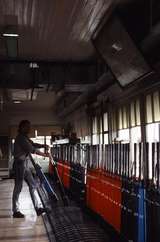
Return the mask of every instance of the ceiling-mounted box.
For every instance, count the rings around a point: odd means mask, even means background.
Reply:
[[[93,43],[96,49],[100,54],[107,64],[115,78],[119,83],[123,87],[124,87],[145,76],[152,72],[151,68],[145,59],[142,53],[138,48],[127,32],[125,28],[122,24],[120,20],[117,16],[113,16],[107,23],[103,25],[99,32],[94,35],[93,39]]]

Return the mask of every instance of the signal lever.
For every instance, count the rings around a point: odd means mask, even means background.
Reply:
[[[69,206],[69,200],[67,195],[66,195],[64,187],[58,172],[58,170],[55,162],[51,155],[50,156],[50,160],[53,166],[58,180],[59,188],[61,195],[64,205],[65,206]]]
[[[39,164],[35,163],[34,159],[33,159],[32,155],[30,155],[30,159],[35,170],[37,175],[39,178],[41,182],[44,186],[45,189],[50,197],[54,198],[55,201],[58,201],[59,199],[57,195],[51,186],[47,178],[43,172],[41,166]]]

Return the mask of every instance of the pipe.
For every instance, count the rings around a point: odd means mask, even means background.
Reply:
[[[101,77],[99,79],[90,89],[78,96],[78,97],[72,105],[71,105],[63,110],[63,111],[58,114],[59,117],[63,117],[71,113],[77,108],[81,106],[86,103],[90,96],[95,96],[105,88],[107,88],[113,84],[113,79],[110,72],[109,72],[107,73],[106,73]]]

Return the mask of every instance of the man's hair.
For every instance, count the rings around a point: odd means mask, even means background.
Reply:
[[[30,125],[30,121],[28,120],[22,120],[19,124],[18,128],[18,132],[21,132],[22,128],[26,125]]]

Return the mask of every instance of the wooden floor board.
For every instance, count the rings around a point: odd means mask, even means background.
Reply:
[[[37,217],[32,203],[27,185],[24,182],[24,186],[22,192],[20,196],[20,206],[21,212],[25,213],[25,218],[23,219],[16,219],[12,217],[12,209],[11,205],[14,182],[13,180],[7,179],[9,180],[4,180],[0,181],[0,241],[3,242],[48,242],[48,239],[45,227],[41,216]]]

